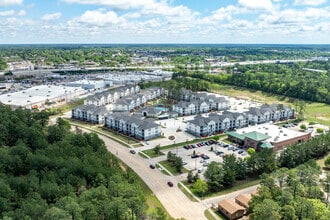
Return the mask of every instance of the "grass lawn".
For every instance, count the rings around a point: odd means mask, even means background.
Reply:
[[[84,101],[84,99],[81,99],[77,100],[67,103],[58,106],[50,109],[50,111],[58,112],[57,113],[56,115],[59,115],[65,112],[70,111],[71,111],[71,109],[76,107],[80,105],[83,105]]]
[[[109,135],[110,136],[114,137],[118,139],[119,139],[125,143],[130,144],[139,144],[139,142],[133,138],[131,138],[122,134],[115,132],[111,130],[107,129],[103,127],[100,127],[96,129],[100,131],[101,131]]]
[[[324,165],[325,160],[330,154],[329,152],[328,154],[323,157],[323,158],[316,160],[317,164],[321,167],[322,170],[325,166],[325,163]]]
[[[282,103],[294,107],[293,101],[294,103],[295,98],[288,97],[284,96],[271,94],[263,92],[234,86],[218,84],[213,84],[214,88],[212,92],[213,92],[229,96],[233,96],[239,98],[247,99],[263,103],[268,103],[268,104],[276,102],[277,103]],[[310,102],[306,101],[306,106],[305,117],[307,121],[314,121],[325,125],[330,126],[330,105],[322,103]]]
[[[218,220],[211,214],[211,210],[208,209],[207,208],[204,212],[205,217],[209,220]]]
[[[154,149],[150,149],[142,151],[150,157],[153,158],[164,155],[165,154],[161,152],[158,154],[155,153]]]
[[[158,162],[174,175],[178,175],[183,173],[187,173],[189,171],[183,167],[182,170],[182,172],[181,173],[177,172],[176,167],[174,166],[172,166],[172,164],[166,160]]]
[[[178,188],[193,202],[199,202],[185,189],[187,188],[185,188],[180,184],[178,184]]]
[[[217,209],[213,209],[212,207],[212,209],[217,216],[222,220],[227,220],[227,218],[222,215]],[[213,216],[212,215],[212,217],[213,217]]]
[[[216,192],[209,193],[203,196],[203,198],[207,198],[224,195],[229,193],[233,192],[249,187],[259,184],[261,180],[256,178],[250,178],[248,179],[247,179],[239,181],[236,182],[233,187],[224,189],[220,191]],[[194,191],[191,184],[190,186],[187,182],[188,181],[182,181],[192,192]],[[195,196],[199,197],[198,193],[197,195],[196,193]]]

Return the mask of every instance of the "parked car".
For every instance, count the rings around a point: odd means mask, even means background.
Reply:
[[[155,169],[155,165],[151,164],[148,166],[152,169]]]
[[[190,148],[186,145],[184,145],[183,148],[185,148],[187,150]]]
[[[238,150],[238,154],[242,154],[244,151],[245,150]]]
[[[182,165],[187,165],[187,162],[186,161],[182,161]]]
[[[192,154],[191,157],[192,158],[198,158],[200,156],[196,154]]]
[[[209,156],[204,154],[203,156],[202,154],[202,158],[205,160],[210,159],[210,157]]]
[[[235,148],[231,145],[229,145],[228,150],[233,150]]]
[[[173,187],[173,183],[170,181],[167,182],[168,186]]]
[[[202,168],[198,168],[197,172],[200,173],[201,173],[205,170]]]
[[[203,165],[205,167],[209,165],[209,162],[204,162]]]
[[[130,152],[132,154],[136,154],[136,151],[133,149],[131,149]]]

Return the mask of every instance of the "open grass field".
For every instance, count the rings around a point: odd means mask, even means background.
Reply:
[[[254,101],[271,104],[275,102],[278,103],[282,103],[294,107],[293,101],[294,103],[295,98],[288,97],[284,96],[271,94],[259,91],[238,87],[234,86],[218,84],[213,84],[213,88],[212,92],[224,95],[231,96],[244,99],[248,99]],[[306,101],[306,105],[305,116],[306,120],[309,122],[313,121],[325,125],[330,126],[330,105],[325,104],[321,103],[310,102]]]

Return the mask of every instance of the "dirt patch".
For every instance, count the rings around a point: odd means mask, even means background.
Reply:
[[[326,121],[330,121],[330,118],[319,116],[315,118]]]

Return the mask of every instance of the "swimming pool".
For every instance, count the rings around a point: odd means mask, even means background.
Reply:
[[[167,112],[168,110],[169,109],[161,106],[155,106],[154,108],[157,110],[164,111],[162,112]]]

